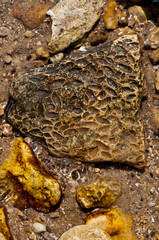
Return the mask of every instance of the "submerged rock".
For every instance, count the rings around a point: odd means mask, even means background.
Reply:
[[[119,184],[115,180],[107,179],[102,179],[104,180],[96,181],[84,186],[77,189],[77,201],[82,208],[89,208],[104,207],[108,207],[115,203],[116,199],[120,196],[121,192],[121,188]]]
[[[112,30],[117,28],[118,26],[118,18],[117,3],[115,1],[111,1],[107,3],[107,8],[106,12],[103,17],[104,22],[107,29],[112,29]]]
[[[102,0],[95,1],[89,0],[63,0],[58,3],[55,6],[52,10],[52,14],[49,13],[51,15],[52,21],[52,38],[48,46],[51,53],[54,53],[62,50],[66,48],[72,43],[82,38],[86,32],[90,31],[93,26],[99,18],[101,14],[102,10],[102,8],[104,5],[104,1]]]
[[[5,178],[5,172],[10,174],[10,177],[15,177],[11,182],[16,181],[18,193],[21,191],[21,197],[26,196],[25,191],[31,196],[30,203],[37,207],[51,208],[51,206],[54,206],[59,203],[61,196],[61,188],[59,184],[45,169],[40,161],[36,158],[31,149],[23,140],[22,138],[17,138],[12,141],[11,155],[1,167],[1,177]],[[23,188],[24,193],[23,195],[22,190],[18,190],[18,182]]]
[[[137,240],[137,237],[134,235],[133,230],[133,221],[131,217],[119,208],[117,207],[109,209],[104,209],[96,211],[88,215],[86,219],[86,224],[91,226],[92,227],[96,228],[96,227],[100,228],[111,236],[112,240]]]
[[[111,237],[109,235],[99,228],[98,227],[96,228],[90,226],[84,225],[78,225],[80,226],[76,226],[70,229],[62,235],[59,239],[60,240],[77,240],[111,240]]]
[[[0,240],[13,240],[13,238],[10,231],[8,224],[7,219],[6,211],[4,206],[0,205]]]

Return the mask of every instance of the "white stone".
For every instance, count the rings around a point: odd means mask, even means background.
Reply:
[[[148,205],[149,207],[153,207],[157,204],[154,202],[149,202]]]
[[[47,14],[51,15],[52,21],[52,38],[49,44],[49,49],[51,53],[55,53],[56,52],[61,51],[66,48],[72,43],[78,40],[83,37],[86,32],[90,31],[93,26],[99,18],[102,12],[102,8],[104,5],[104,1],[102,0],[95,1],[93,0],[62,0],[54,6],[54,8],[48,11]]]
[[[46,230],[46,226],[45,225],[38,222],[35,222],[32,226],[32,230],[36,233],[39,233],[47,231]]]

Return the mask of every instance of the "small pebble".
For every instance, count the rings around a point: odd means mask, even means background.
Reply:
[[[0,117],[4,115],[4,108],[0,106]]]
[[[49,51],[44,49],[44,47],[40,47],[36,50],[36,54],[38,58],[46,58],[46,59],[50,57]]]
[[[125,9],[121,10],[119,10],[118,13],[119,17],[118,15],[118,20],[120,24],[122,24],[127,25],[128,23],[128,21],[127,10]]]
[[[3,59],[5,63],[9,64],[10,63],[12,62],[12,57],[10,55],[6,54],[7,55],[4,55]]]
[[[64,56],[65,55],[61,52],[57,54],[50,58],[50,61],[54,64],[60,61]]]
[[[134,6],[129,8],[128,11],[129,12],[128,25],[131,26],[135,24],[136,23],[143,23],[147,22],[147,18],[145,13],[143,9],[142,8],[142,7],[136,5]]]
[[[29,240],[34,240],[35,238],[35,234],[33,233],[29,235]]]
[[[159,168],[156,169],[156,174],[159,175]]]
[[[149,202],[148,205],[149,207],[153,207],[157,204],[154,202]]]
[[[24,33],[24,35],[27,39],[28,38],[32,37],[34,34],[32,31],[28,30]]]
[[[5,27],[0,27],[0,37],[6,37],[9,33],[9,29]]]
[[[159,71],[156,71],[155,84],[156,90],[159,91]],[[156,172],[157,175],[159,175],[159,169],[157,169]]]
[[[110,1],[112,2],[108,2],[107,5],[107,10],[104,15],[103,18],[105,25],[107,29],[111,29],[112,30],[117,28],[118,26],[118,18],[117,3],[114,1]]]
[[[60,216],[59,212],[53,212],[49,214],[50,218],[58,218]]]
[[[3,135],[7,137],[12,135],[12,126],[9,124],[2,124],[4,125],[0,125],[2,126],[0,127]]]
[[[13,16],[18,19],[22,21],[25,26],[31,29],[33,29],[39,26],[41,22],[45,19],[46,15],[46,11],[47,12],[49,8],[50,7],[45,4],[32,3],[29,1],[22,1],[18,2],[16,1],[13,5]]]
[[[155,187],[153,187],[150,189],[150,193],[153,194],[155,191]]]
[[[35,222],[32,226],[32,228],[35,233],[39,233],[46,232],[46,226],[45,225],[38,222]]]
[[[159,61],[159,48],[158,48],[154,50],[151,50],[149,53],[149,57],[153,64],[157,64]]]
[[[157,49],[159,46],[159,27],[155,27],[149,32],[148,37],[146,44],[147,45],[152,49]]]
[[[49,232],[45,232],[43,236],[45,239],[48,239],[49,235]]]

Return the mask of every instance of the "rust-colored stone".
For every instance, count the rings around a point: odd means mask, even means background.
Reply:
[[[30,29],[33,29],[39,26],[41,22],[45,19],[47,10],[49,9],[49,6],[44,4],[42,4],[32,3],[24,1],[25,2],[15,2],[15,4],[13,6],[13,13],[14,17],[22,21],[24,25]]]

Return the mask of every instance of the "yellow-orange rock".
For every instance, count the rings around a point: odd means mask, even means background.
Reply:
[[[6,161],[1,168],[0,171],[1,178],[5,179],[5,173],[7,177],[8,172],[12,178],[13,175],[14,179],[11,181],[15,184],[20,184],[22,187],[25,194],[25,192],[31,197],[31,201],[35,200],[36,204],[45,208],[49,208],[59,203],[61,196],[61,188],[59,183],[47,172],[42,164],[35,156],[32,151],[30,147],[24,142],[22,138],[17,138],[12,141],[11,155]],[[17,187],[17,189],[22,196],[22,190]]]
[[[118,18],[117,3],[115,1],[111,1],[109,2],[108,2],[107,6],[107,10],[104,15],[103,18],[105,25],[107,29],[116,29],[118,26]]]
[[[4,206],[0,205],[0,240],[13,240],[10,230],[8,225],[7,220],[6,212]]]
[[[102,207],[108,207],[112,205],[120,195],[121,193],[121,188],[119,183],[114,180],[108,179],[100,179],[102,180],[95,181],[89,184],[84,186],[77,189],[77,201],[82,208],[87,208],[87,209],[91,208]]]
[[[131,217],[119,208],[117,207],[109,209],[103,209],[92,213],[87,216],[86,220],[86,224],[92,226],[100,228],[109,234],[113,240],[137,240],[137,237],[134,235],[133,230],[133,221]]]

